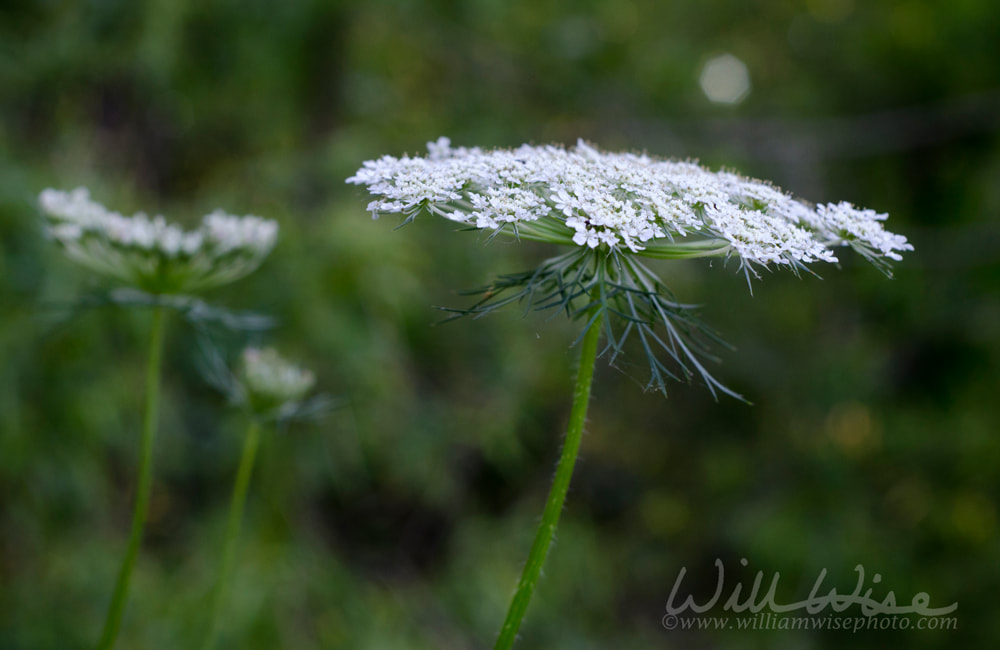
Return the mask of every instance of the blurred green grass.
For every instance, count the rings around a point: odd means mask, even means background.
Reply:
[[[212,2],[8,2],[0,10],[0,530],[0,649],[86,648],[96,637],[126,533],[133,484],[146,314],[97,309],[61,321],[48,306],[99,286],[64,261],[42,238],[33,201],[43,187],[89,186],[98,200],[125,212],[141,209],[190,220],[217,207],[277,218],[283,230],[278,250],[257,274],[208,298],[230,307],[274,313],[277,344],[315,369],[325,391],[349,398],[349,407],[265,441],[251,494],[223,644],[243,648],[480,648],[492,643],[541,509],[566,417],[574,351],[572,326],[514,310],[487,319],[441,325],[434,305],[465,305],[456,291],[478,287],[496,273],[527,269],[547,253],[542,246],[493,244],[427,217],[401,231],[367,217],[363,192],[342,182],[366,158],[417,151],[443,133],[459,144],[497,146],[587,138],[601,145],[731,165],[816,201],[846,199],[884,211],[916,247],[889,281],[855,259],[802,280],[778,272],[755,284],[752,298],[734,269],[695,261],[658,266],[681,299],[704,303],[704,315],[735,347],[715,374],[756,404],[714,403],[702,387],[675,386],[669,399],[640,391],[641,367],[599,370],[588,431],[560,532],[518,648],[794,647],[988,647],[1000,641],[994,609],[998,569],[1000,270],[996,257],[1000,161],[1000,8],[984,0],[934,4],[833,0],[787,3],[515,2]],[[187,648],[200,634],[243,423],[196,373],[194,333],[176,320],[171,326],[152,516],[120,642],[122,648]],[[678,568],[686,565],[710,591],[714,558],[782,574],[794,598],[825,568],[847,589],[859,562],[902,598],[926,590],[935,604],[959,603],[959,630],[946,633],[667,633],[659,622]],[[697,72],[706,58],[727,50],[749,67],[753,91],[739,107],[712,106],[698,89]]]

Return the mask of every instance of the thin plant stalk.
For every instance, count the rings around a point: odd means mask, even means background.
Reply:
[[[236,545],[239,535],[248,488],[260,437],[260,425],[256,420],[252,420],[247,432],[231,498],[222,558],[218,576],[211,596],[210,617],[205,639],[202,646],[203,650],[211,650],[215,644],[218,632],[218,625],[224,604],[226,587],[231,575],[235,558]]]
[[[538,581],[549,548],[555,533],[569,486],[581,442],[591,390],[603,312],[596,308],[582,342],[578,370],[567,432],[560,458],[539,527],[495,646],[493,650],[508,650],[512,647]]]
[[[98,646],[98,650],[109,650],[114,646],[121,624],[132,574],[142,540],[149,507],[152,485],[152,466],[153,444],[156,433],[158,418],[165,314],[162,306],[154,306],[152,313],[152,322],[145,383],[145,399],[143,424],[141,433],[139,470],[131,528],[128,544],[117,579],[101,637]]]

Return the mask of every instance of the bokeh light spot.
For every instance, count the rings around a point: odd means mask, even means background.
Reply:
[[[699,80],[702,90],[708,99],[714,103],[735,104],[742,102],[750,92],[751,84],[747,66],[738,58],[728,53],[716,56],[708,60],[702,68]]]

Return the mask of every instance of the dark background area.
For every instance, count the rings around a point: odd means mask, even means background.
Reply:
[[[816,267],[823,279],[769,273],[749,291],[735,267],[699,260],[655,266],[680,299],[703,304],[703,314],[734,346],[713,374],[755,403],[715,402],[702,386],[672,385],[669,398],[642,391],[642,363],[598,370],[588,429],[558,536],[524,626],[519,648],[984,648],[1000,644],[998,365],[1000,322],[1000,8],[989,0],[653,3],[636,1],[300,2],[154,0],[150,2],[6,2],[0,14],[0,649],[88,648],[96,639],[126,538],[134,483],[148,313],[98,308],[62,318],[46,306],[102,288],[44,241],[35,201],[42,188],[88,186],[97,200],[125,213],[143,210],[190,223],[215,208],[276,218],[282,229],[278,247],[259,272],[206,298],[227,307],[273,313],[277,345],[318,372],[321,388],[350,402],[321,421],[266,437],[255,473],[223,636],[225,648],[484,648],[493,642],[540,514],[568,413],[576,326],[513,309],[486,319],[442,324],[434,306],[468,304],[458,291],[478,287],[498,273],[526,270],[552,252],[543,245],[492,243],[430,216],[396,232],[390,219],[370,221],[364,191],[343,182],[366,158],[422,152],[425,142],[447,134],[456,145],[505,146],[587,139],[606,149],[627,149],[733,167],[815,201],[847,200],[891,214],[889,228],[915,244],[891,280],[847,254],[841,268]],[[152,513],[118,648],[191,648],[201,633],[244,422],[200,377],[192,329],[176,318],[170,326]],[[850,592],[860,563],[903,603],[922,590],[936,607],[958,602],[959,629],[945,632],[666,632],[659,622],[679,569],[699,595],[711,593],[716,557],[749,586],[757,570],[781,574],[783,600],[803,599],[824,567],[828,585]],[[746,64],[753,88],[739,105],[713,105],[698,84],[704,62],[727,51]]]

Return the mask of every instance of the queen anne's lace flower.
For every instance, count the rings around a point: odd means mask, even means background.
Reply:
[[[91,199],[87,189],[79,188],[69,192],[45,189],[39,198],[49,236],[59,244],[71,259],[94,271],[126,282],[146,291],[159,294],[195,291],[231,282],[255,270],[274,246],[278,229],[276,222],[254,216],[237,217],[218,211],[205,216],[199,229],[188,231],[168,222],[162,216],[150,217],[142,213],[129,217],[108,210]]]
[[[485,151],[479,148],[452,147],[447,137],[428,144],[427,157],[386,157],[366,162],[347,182],[366,186],[374,198],[367,208],[372,214],[401,213],[409,223],[423,209],[471,227],[567,246],[568,250],[542,262],[532,271],[503,275],[481,290],[481,299],[469,308],[448,310],[455,314],[480,316],[513,303],[526,303],[529,310],[559,309],[572,318],[587,319],[584,331],[601,321],[610,363],[614,363],[630,339],[638,342],[647,359],[650,375],[647,386],[664,392],[667,379],[689,380],[700,377],[712,393],[722,392],[740,398],[711,375],[703,361],[712,357],[710,346],[719,336],[698,318],[694,306],[678,301],[664,283],[639,258],[677,259],[714,256],[737,259],[748,279],[758,266],[782,266],[797,271],[816,261],[837,262],[835,247],[849,246],[887,273],[887,260],[899,260],[901,251],[913,250],[905,237],[884,230],[885,215],[843,203],[815,206],[795,198],[770,184],[726,171],[713,172],[695,163],[657,159],[643,154],[602,152],[581,141],[573,148],[523,145],[513,150]]]
[[[249,347],[242,354],[242,383],[245,388],[247,401],[254,411],[261,413],[293,406],[305,396],[315,383],[315,377],[312,372],[302,369],[286,360],[273,348],[258,349]]]
[[[882,222],[886,216],[845,203],[811,206],[769,184],[727,172],[712,172],[694,163],[662,160],[639,154],[602,152],[581,141],[573,148],[523,145],[517,149],[488,151],[477,148],[452,148],[447,137],[428,144],[428,157],[386,157],[366,162],[347,182],[366,186],[376,198],[367,206],[374,216],[384,213],[404,213],[410,218],[424,208],[455,221],[493,230],[509,229],[519,236],[565,244],[622,250],[653,257],[737,256],[746,267],[773,264],[800,267],[815,261],[837,262],[833,247],[848,244],[878,264],[884,258],[900,260],[899,252],[913,249],[905,237],[885,231]]]

